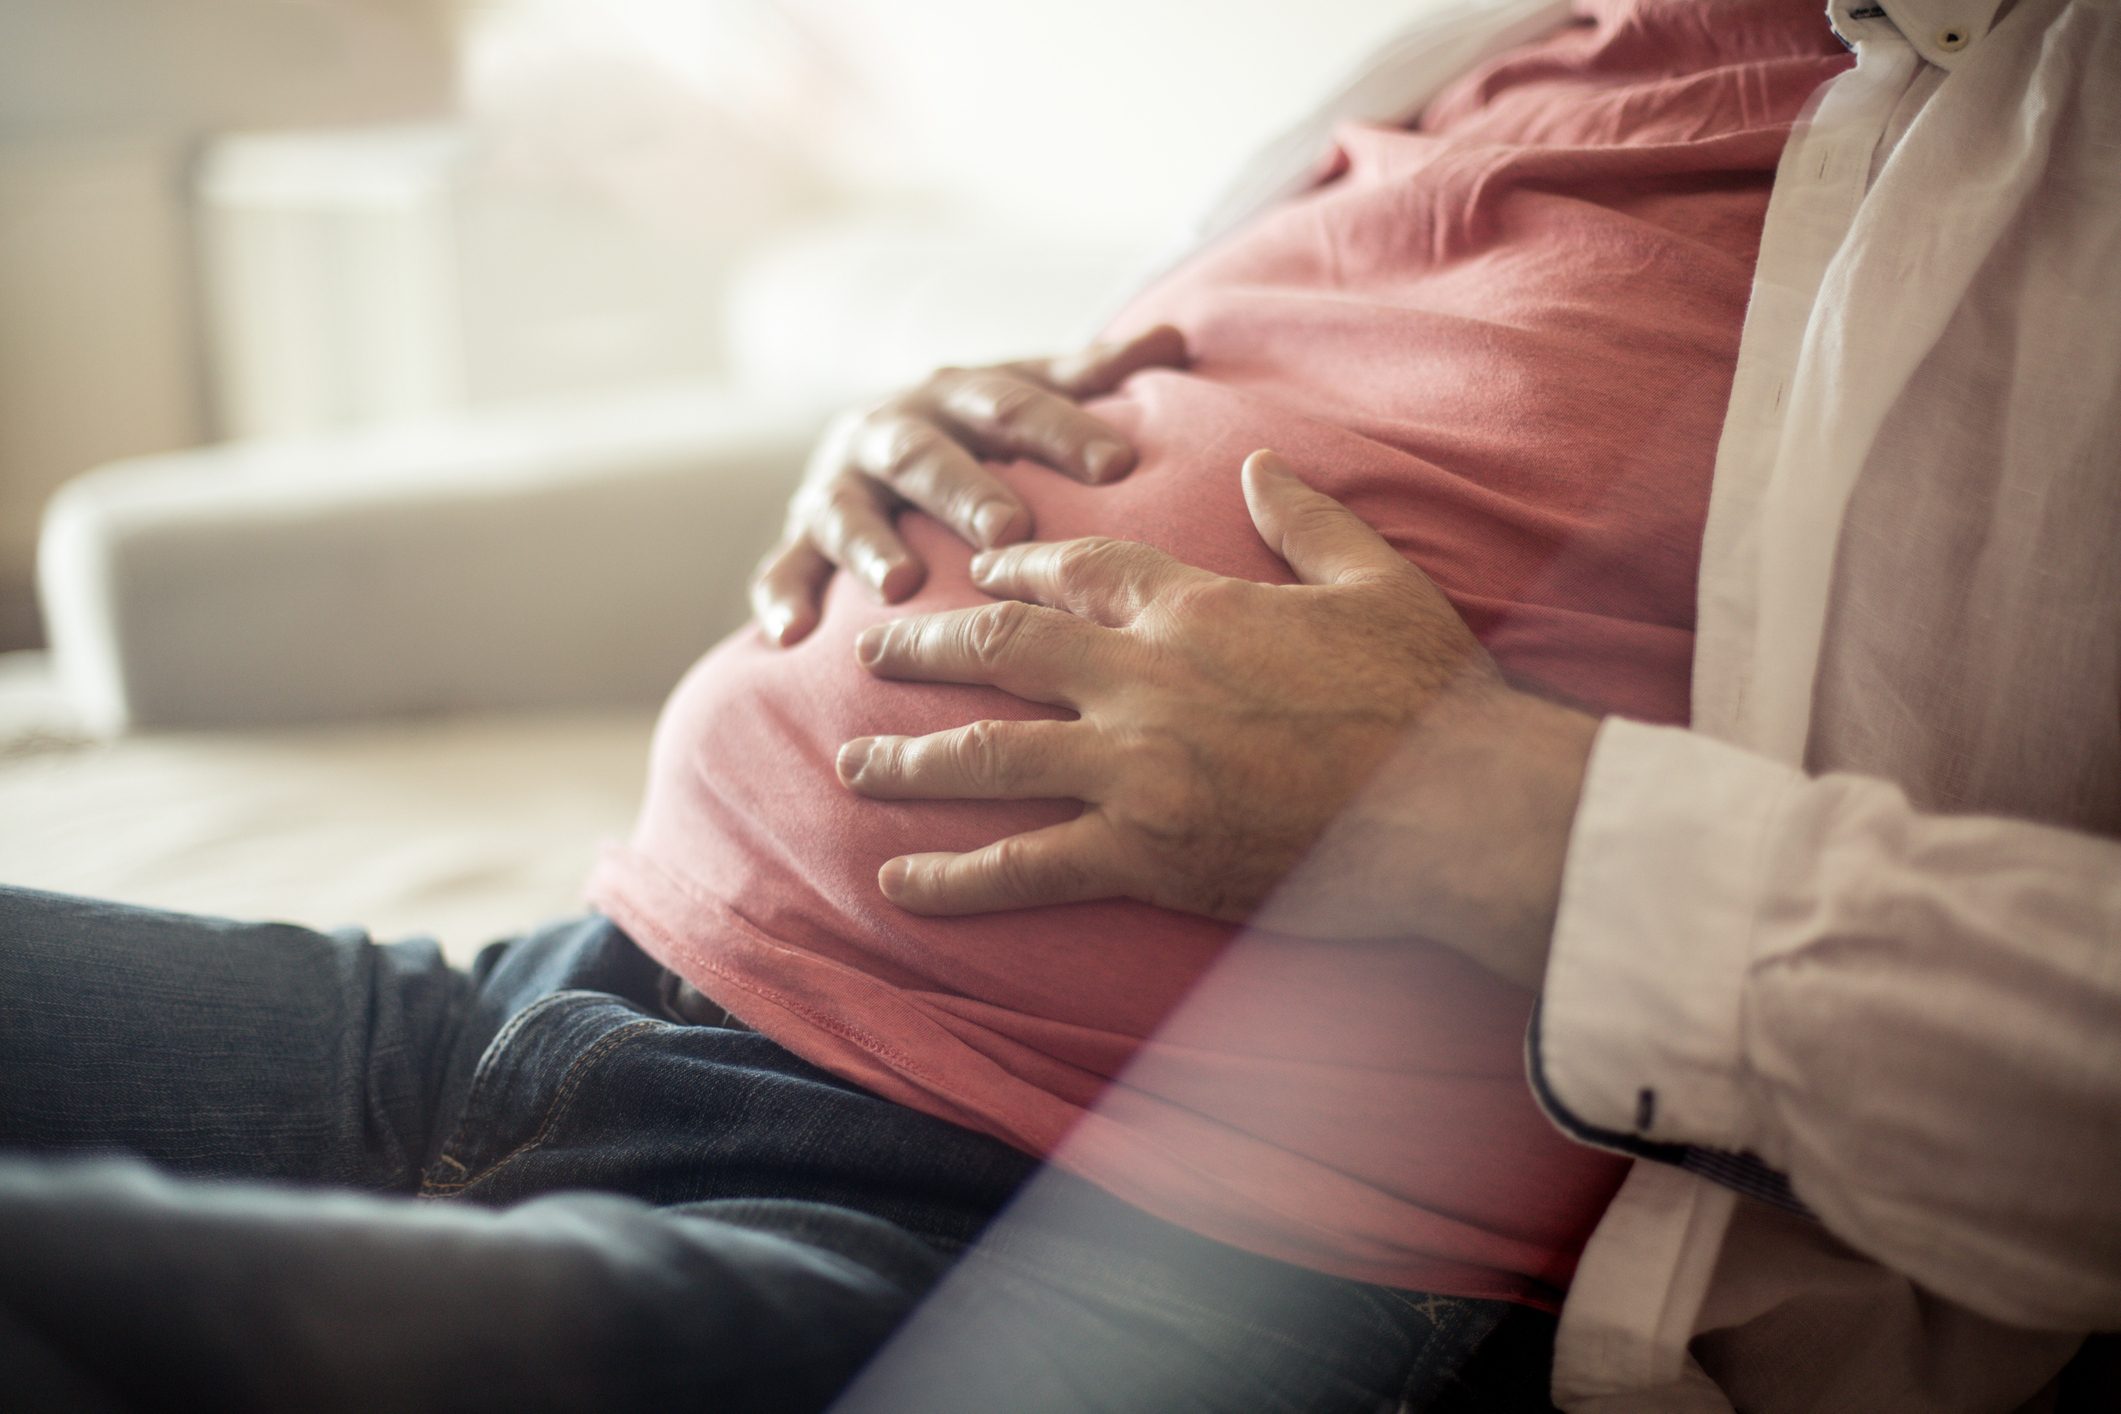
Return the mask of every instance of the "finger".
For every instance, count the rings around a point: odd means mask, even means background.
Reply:
[[[1002,799],[1081,798],[1092,774],[1084,757],[1084,726],[1079,722],[986,720],[922,737],[882,736],[848,741],[839,752],[835,766],[842,782],[858,794],[879,799]]]
[[[943,429],[923,418],[896,414],[871,420],[853,437],[849,455],[855,467],[949,527],[976,548],[987,548],[1019,539],[1030,531],[1031,515],[1018,496],[983,467],[968,450]]]
[[[1030,700],[1074,708],[1105,681],[1114,650],[1124,641],[1107,630],[1060,612],[1011,600],[969,609],[915,616],[871,627],[856,642],[860,663],[878,676],[898,680],[992,685]]]
[[[1370,527],[1335,500],[1306,486],[1276,453],[1262,449],[1248,457],[1242,469],[1242,487],[1254,523],[1264,541],[1308,584],[1359,582],[1406,575],[1409,563]]]
[[[804,537],[798,536],[775,548],[759,565],[750,584],[751,604],[766,639],[777,646],[788,647],[810,634],[819,620],[821,594],[834,566]]]
[[[1074,820],[1004,839],[986,847],[963,854],[929,853],[904,856],[888,861],[879,872],[879,885],[887,900],[911,912],[932,915],[957,915],[1112,897],[1125,894],[1128,861],[1102,816],[1088,811]]]
[[[1127,339],[1097,344],[1080,352],[1030,365],[1041,379],[1069,397],[1080,400],[1112,392],[1134,373],[1150,367],[1184,368],[1189,357],[1184,335],[1173,325],[1161,324]]]
[[[925,566],[905,545],[875,492],[857,477],[845,475],[799,509],[798,523],[825,558],[857,577],[883,603],[897,603],[914,593],[924,578]]]
[[[1111,628],[1131,624],[1143,606],[1186,580],[1213,577],[1146,545],[1102,537],[1089,537],[1065,542],[1021,544],[975,556],[971,566],[972,579],[981,590],[1000,598],[1021,599],[1067,611]]]
[[[994,459],[1028,458],[1093,484],[1116,479],[1134,467],[1135,451],[1118,433],[1062,396],[1019,374],[1003,369],[983,369],[948,375],[937,380],[928,396],[934,413],[975,450]]]

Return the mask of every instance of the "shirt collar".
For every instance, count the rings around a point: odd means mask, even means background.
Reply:
[[[1850,42],[1863,38],[1867,26],[1888,19],[1924,60],[1948,71],[1984,42],[2005,0],[1832,0],[1827,10],[1837,32]]]

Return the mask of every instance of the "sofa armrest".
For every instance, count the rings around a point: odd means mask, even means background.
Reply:
[[[536,411],[470,415],[405,430],[293,442],[236,444],[115,463],[69,482],[47,511],[40,549],[40,587],[57,668],[86,720],[98,729],[247,726],[419,712],[568,707],[654,701],[701,651],[744,619],[743,582],[773,534],[823,413],[690,386]]]

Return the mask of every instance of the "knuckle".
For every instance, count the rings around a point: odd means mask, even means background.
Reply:
[[[1070,591],[1082,590],[1096,585],[1109,578],[1119,569],[1126,552],[1123,543],[1110,537],[1094,536],[1075,540],[1061,547],[1057,556],[1056,570],[1063,588]]]
[[[1051,439],[1058,449],[1075,458],[1086,458],[1092,449],[1100,444],[1111,445],[1114,441],[1114,430],[1070,403],[1055,413],[1052,424]]]
[[[899,742],[889,738],[872,738],[867,752],[853,772],[853,780],[858,784],[875,785],[897,781],[902,778],[905,764],[905,755]]]
[[[1172,593],[1169,604],[1171,610],[1191,618],[1204,619],[1214,623],[1239,621],[1251,611],[1251,602],[1256,587],[1249,582],[1230,578],[1217,577],[1188,583]]]
[[[817,502],[818,513],[849,517],[858,516],[875,508],[876,501],[859,481],[851,478],[839,478],[823,488]]]
[[[910,419],[902,419],[890,425],[883,434],[883,454],[881,458],[881,475],[886,481],[896,484],[915,478],[932,460],[942,439],[941,434],[928,424]]]
[[[1006,897],[1027,898],[1041,892],[1041,882],[1059,875],[1065,877],[1066,870],[1041,869],[1035,849],[1021,837],[1012,837],[999,842],[991,857],[995,885]]]
[[[858,503],[834,497],[822,503],[810,523],[812,539],[827,556],[837,561],[847,555],[862,538],[865,524],[864,508]]]
[[[975,483],[949,478],[938,488],[939,510],[941,517],[953,525],[968,528],[974,526],[976,517],[990,499],[983,486]]]
[[[989,669],[999,668],[1028,630],[1031,609],[1021,602],[1010,600],[983,606],[971,616],[966,625],[966,648],[974,663]]]
[[[865,476],[849,470],[820,485],[813,497],[823,507],[839,507],[843,509],[863,509],[876,506],[876,494]]]
[[[954,763],[960,775],[976,789],[1001,789],[1007,786],[1007,771],[1002,758],[1003,737],[998,724],[990,721],[976,721],[963,729],[952,743]]]
[[[996,429],[1008,434],[1025,432],[1036,420],[1045,403],[1046,394],[1029,383],[1013,378],[996,378],[981,391],[987,418]]]

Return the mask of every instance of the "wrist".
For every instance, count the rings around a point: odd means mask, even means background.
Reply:
[[[1414,773],[1415,809],[1429,822],[1427,859],[1412,861],[1432,892],[1427,932],[1507,980],[1537,990],[1542,981],[1559,907],[1563,866],[1599,718],[1520,691],[1493,685],[1447,694],[1424,716],[1404,757]]]
[[[1252,920],[1265,929],[1299,935],[1416,938],[1449,946],[1506,980],[1536,990],[1541,984],[1558,910],[1563,864],[1599,719],[1512,689],[1487,675],[1447,689],[1431,700]]]

